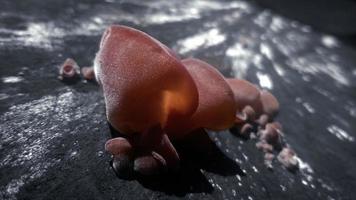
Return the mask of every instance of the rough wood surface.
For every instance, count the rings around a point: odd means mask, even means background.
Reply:
[[[288,19],[245,1],[118,1],[70,0],[66,1],[14,0],[1,1],[0,24],[0,199],[221,199],[356,199],[356,151],[355,147],[356,127],[356,95],[356,50],[331,36],[315,31],[310,27]],[[245,141],[228,132],[210,132],[211,139],[209,154],[203,149],[196,148],[192,151],[184,144],[177,144],[185,156],[180,173],[162,177],[122,179],[117,178],[109,166],[110,156],[104,152],[105,141],[111,136],[105,117],[103,99],[97,85],[82,80],[67,85],[57,79],[59,65],[68,57],[74,57],[80,66],[90,66],[98,47],[101,34],[106,27],[113,23],[129,25],[147,32],[174,49],[183,57],[193,56],[209,62],[228,77],[242,77],[270,91],[279,99],[281,110],[277,119],[283,125],[285,137],[301,159],[301,171],[294,174],[287,171],[274,161],[272,171],[265,168],[263,155],[255,146],[255,141]]]

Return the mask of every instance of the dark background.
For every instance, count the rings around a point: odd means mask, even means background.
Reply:
[[[355,1],[278,1],[177,1],[102,1],[86,0],[79,1],[1,0],[0,14],[0,199],[235,199],[355,199],[356,175],[355,121],[356,115],[355,89],[356,69],[356,52],[354,48],[355,24]],[[209,132],[215,144],[215,153],[208,155],[204,152],[188,152],[189,158],[183,160],[183,170],[177,175],[150,178],[118,179],[109,166],[110,156],[104,152],[104,145],[110,134],[105,115],[103,98],[97,85],[83,81],[69,85],[58,81],[58,66],[68,57],[74,57],[81,67],[91,65],[101,34],[106,27],[112,23],[132,26],[148,33],[174,49],[183,57],[194,56],[215,65],[226,77],[242,77],[271,91],[281,102],[281,110],[277,120],[283,124],[287,142],[296,150],[300,160],[300,172],[291,173],[281,167],[278,162],[273,162],[274,170],[268,170],[263,164],[263,155],[255,147],[255,141],[245,141],[226,131],[217,133]],[[183,143],[181,151],[186,151]]]

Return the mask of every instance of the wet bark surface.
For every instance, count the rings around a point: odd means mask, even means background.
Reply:
[[[309,26],[286,18],[250,2],[242,1],[92,1],[39,1],[35,0],[27,1],[16,0],[2,2],[0,20],[0,199],[223,199],[354,199],[356,182],[356,153],[355,138],[356,100],[355,92],[356,68],[356,50],[334,37],[314,30]],[[288,172],[277,161],[273,162],[273,170],[267,169],[263,162],[263,154],[257,150],[253,140],[247,141],[237,137],[229,131],[209,132],[210,140],[191,140],[176,145],[182,156],[181,170],[176,173],[153,177],[133,177],[126,179],[119,179],[109,166],[110,156],[104,150],[105,141],[111,137],[105,114],[103,97],[97,84],[79,80],[68,85],[58,80],[58,67],[68,57],[74,58],[80,66],[91,66],[103,30],[110,24],[122,24],[132,26],[148,33],[174,49],[182,57],[197,57],[213,65],[226,76],[244,78],[272,92],[280,100],[281,110],[277,119],[283,126],[286,139],[300,157],[300,170],[295,173]]]

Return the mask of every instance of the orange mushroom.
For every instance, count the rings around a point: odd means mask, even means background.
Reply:
[[[239,123],[244,122],[248,120],[254,120],[255,117],[260,115],[262,112],[262,106],[260,100],[260,92],[258,88],[256,86],[246,80],[229,78],[227,79],[226,79],[232,90],[233,91],[235,100],[238,107],[238,109],[236,115],[236,122]]]
[[[231,78],[227,78],[226,80],[232,89],[234,93],[234,98],[238,105],[238,108],[241,110],[246,106],[250,105],[253,108],[258,108],[261,106],[259,101],[260,95],[260,91],[257,86],[245,80],[241,79]]]
[[[169,121],[190,117],[195,111],[198,105],[198,92],[195,83],[187,70],[172,51],[158,41],[143,32],[124,26],[112,26],[107,29],[102,38],[99,51],[96,56],[94,63],[95,75],[103,90],[105,99],[107,119],[111,125],[125,136],[124,140],[134,146],[137,152],[133,155],[131,159],[136,159],[134,168],[138,171],[144,174],[152,171],[158,164],[159,160],[157,154],[163,157],[168,167],[174,168],[177,164],[179,159],[178,155],[165,132],[164,129]],[[115,145],[106,145],[111,148],[107,150],[117,156],[115,149],[120,149],[123,142],[119,143],[110,142],[116,138],[107,141]]]
[[[263,90],[259,93],[261,94],[260,97],[262,105],[263,113],[267,115],[271,119],[276,116],[279,110],[279,103],[277,99],[269,92],[265,90]]]
[[[181,121],[173,121],[169,124],[167,132],[168,132],[170,137],[177,138],[182,138],[186,134],[198,128],[207,128],[213,130],[221,130],[226,129],[232,126],[235,118],[236,106],[232,90],[222,75],[212,66],[205,62],[198,59],[189,58],[182,60],[182,62],[194,80],[198,90],[199,96],[199,104],[197,109],[193,115],[189,118],[182,119]]]
[[[236,122],[239,123],[250,120],[254,121],[256,117],[260,124],[265,125],[269,121],[273,119],[277,115],[279,108],[279,104],[277,99],[269,92],[265,90],[261,90],[256,86],[246,80],[229,78],[227,81],[232,89],[234,93],[234,97],[236,102],[238,106],[238,110],[242,113],[237,112],[236,118]]]
[[[95,67],[95,73],[99,82],[102,87],[105,99],[107,115],[108,120],[114,128],[126,134],[145,131],[158,124],[164,128],[169,118],[179,118],[189,116],[195,111],[198,105],[198,93],[194,82],[188,72],[179,60],[162,44],[148,35],[135,29],[123,26],[112,26],[105,31],[100,45],[100,49],[96,56]]]

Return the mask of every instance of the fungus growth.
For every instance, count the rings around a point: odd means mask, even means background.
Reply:
[[[116,137],[108,140],[105,146],[106,150],[113,155],[112,165],[115,171],[119,173],[132,170],[145,175],[160,173],[161,171],[178,169],[180,158],[171,141],[181,139],[202,129],[219,130],[231,128],[236,129],[235,134],[247,138],[257,138],[256,146],[264,152],[266,165],[270,167],[274,156],[273,152],[279,152],[283,149],[282,153],[278,158],[282,164],[289,168],[295,168],[299,164],[295,161],[294,150],[287,151],[283,139],[282,125],[273,121],[279,110],[279,104],[276,98],[269,92],[261,89],[246,80],[231,78],[225,78],[216,68],[201,60],[193,58],[181,59],[174,52],[162,43],[143,32],[126,26],[114,25],[106,30],[102,37],[99,50],[94,61],[94,70],[87,68],[81,71],[87,79],[91,79],[94,75],[104,94],[107,119],[111,126],[117,131],[121,133],[120,137]],[[61,75],[67,76],[65,67]],[[69,66],[78,66],[73,64]]]

